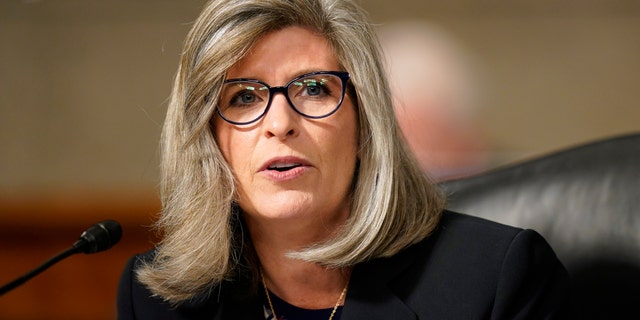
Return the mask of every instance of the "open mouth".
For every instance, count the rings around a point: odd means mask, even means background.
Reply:
[[[276,164],[271,165],[266,169],[270,170],[274,170],[280,172],[284,172],[302,166],[302,164],[298,163],[286,163],[288,164],[282,163],[278,163]]]

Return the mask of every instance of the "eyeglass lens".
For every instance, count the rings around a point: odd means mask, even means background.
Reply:
[[[275,87],[271,88],[264,83],[253,80],[233,80],[224,84],[218,106],[218,110],[225,120],[241,124],[255,121],[264,114],[275,92],[282,91],[286,93],[287,100],[298,113],[311,118],[319,118],[327,116],[335,111],[341,102],[344,93],[343,86],[343,81],[338,75],[323,73],[302,76],[291,81],[284,87]]]

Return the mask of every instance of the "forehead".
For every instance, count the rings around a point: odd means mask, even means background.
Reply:
[[[340,69],[333,47],[325,37],[307,28],[299,26],[291,26],[279,30],[268,32],[258,39],[250,50],[248,54],[232,66],[227,73],[227,78],[254,77],[267,81],[266,75],[275,81],[313,71],[332,71]]]

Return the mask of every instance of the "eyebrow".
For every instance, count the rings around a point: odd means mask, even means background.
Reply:
[[[301,69],[303,70],[297,72],[292,76],[288,79],[287,83],[291,80],[306,74],[323,71],[338,71],[340,70],[328,69],[308,68],[310,69]],[[265,83],[267,83],[266,81],[262,80],[257,77],[253,77],[249,76],[251,77],[229,78],[224,80],[225,82],[236,81],[257,81]],[[271,86],[273,85],[269,84],[267,85]]]

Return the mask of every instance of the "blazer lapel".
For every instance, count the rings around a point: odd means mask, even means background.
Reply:
[[[349,293],[342,311],[341,320],[375,320],[380,319],[409,320],[413,320],[417,319],[416,314],[401,300],[389,290],[380,290],[374,291],[356,290],[355,289]]]
[[[393,257],[389,258],[376,259],[356,266],[353,271],[346,300],[342,313],[341,320],[369,320],[384,319],[405,320],[418,319],[416,314],[393,289],[395,279],[405,271],[416,258],[415,246],[405,250]]]

